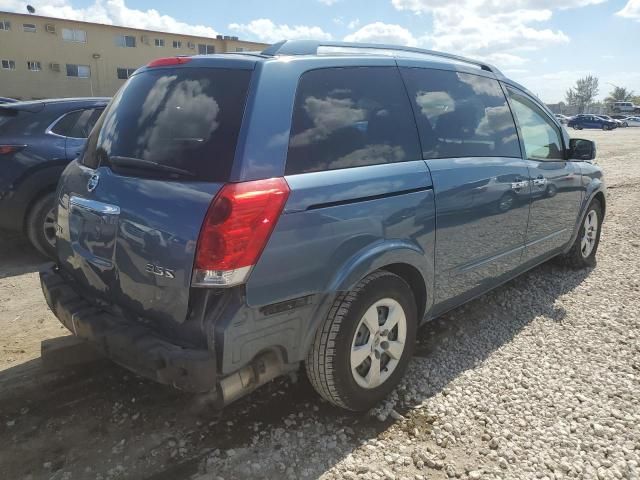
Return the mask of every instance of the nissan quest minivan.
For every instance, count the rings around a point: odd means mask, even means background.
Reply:
[[[223,406],[274,378],[304,366],[311,383],[322,397],[340,407],[357,411],[370,409],[399,383],[411,356],[418,326],[556,256],[575,268],[594,266],[606,204],[602,171],[594,165],[595,147],[589,140],[570,139],[551,112],[533,95],[486,63],[440,53],[404,47],[288,40],[260,52],[161,58],[136,71],[112,100],[91,133],[84,153],[64,170],[56,195],[57,266],[41,274],[42,287],[51,310],[73,334],[92,342],[116,362],[141,375],[191,392],[213,392]]]

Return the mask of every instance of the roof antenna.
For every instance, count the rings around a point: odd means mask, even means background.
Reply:
[[[27,5],[26,7],[27,11],[31,14],[34,14],[36,10],[35,9],[32,5]]]

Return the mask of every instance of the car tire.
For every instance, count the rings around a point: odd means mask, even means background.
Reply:
[[[401,277],[386,271],[377,271],[364,278],[350,291],[338,295],[322,325],[318,329],[305,363],[307,375],[315,390],[325,399],[336,406],[353,411],[367,411],[384,399],[401,381],[413,352],[418,321],[416,303],[412,290]]]
[[[55,194],[51,192],[42,196],[36,200],[29,211],[26,220],[26,234],[32,244],[39,252],[48,257],[54,259],[56,251],[55,248]]]
[[[561,257],[562,262],[568,266],[578,269],[593,267],[596,265],[596,255],[599,244],[603,217],[602,208],[600,201],[594,199],[589,206],[583,219],[577,237],[570,251]]]

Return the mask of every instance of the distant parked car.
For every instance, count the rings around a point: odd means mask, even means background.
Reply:
[[[589,114],[581,114],[574,117],[568,122],[567,126],[579,130],[586,128],[596,128],[604,130],[610,130],[614,129],[618,126],[616,122],[612,120],[606,120],[595,115]]]
[[[564,114],[555,114],[556,119],[561,123],[561,124],[566,125],[571,118],[571,117],[563,115]]]
[[[13,103],[18,102],[18,100],[12,98],[6,97],[0,97],[0,104]]]
[[[0,228],[23,231],[38,250],[51,257],[55,252],[55,224],[54,193],[59,178],[66,165],[81,153],[91,130],[108,102],[109,98],[75,98],[6,103],[0,106]]]
[[[603,119],[612,121],[616,123],[618,127],[627,127],[628,125],[627,123],[621,120],[617,119],[615,119],[607,115],[597,115],[598,117]]]
[[[610,116],[610,118],[621,121],[623,123],[623,127],[627,127],[629,126],[627,121],[628,115],[623,115],[617,114],[619,115],[614,115]]]
[[[625,121],[626,121],[629,127],[640,127],[640,116],[635,116],[633,117],[627,117]]]
[[[640,106],[634,104],[630,102],[619,101],[612,104],[612,109],[614,113],[640,113]]]

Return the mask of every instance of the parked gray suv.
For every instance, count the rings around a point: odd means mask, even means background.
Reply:
[[[142,375],[191,392],[216,392],[221,406],[304,364],[311,383],[324,398],[342,408],[366,411],[396,387],[408,365],[418,326],[551,258],[561,256],[570,266],[593,267],[605,211],[603,172],[592,163],[596,149],[591,141],[570,139],[551,113],[532,94],[485,63],[445,54],[401,47],[289,40],[257,53],[240,53],[159,59],[136,71],[110,103],[91,134],[84,155],[66,168],[57,191],[57,266],[41,275],[42,288],[53,313],[76,335],[93,342],[113,360]]]

